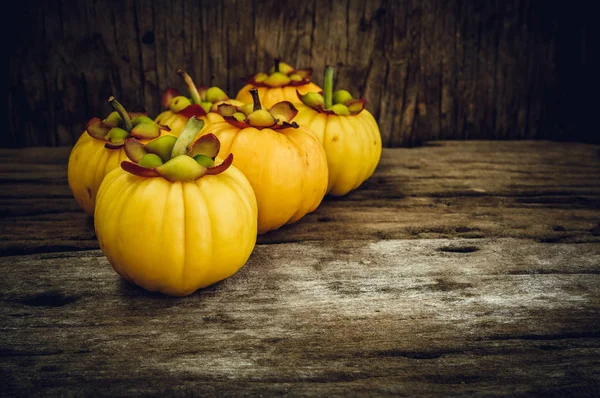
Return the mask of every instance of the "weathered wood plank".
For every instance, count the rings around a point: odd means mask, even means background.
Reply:
[[[442,142],[438,145],[407,149],[386,149],[376,172],[360,189],[343,198],[326,198],[316,211],[295,224],[259,237],[261,244],[306,240],[439,238],[514,237],[532,238],[544,242],[600,242],[600,162],[598,146],[541,142],[498,142],[466,141],[462,142]],[[80,210],[71,195],[66,180],[67,148],[34,148],[25,150],[0,150],[0,255],[71,250],[84,250],[98,248],[93,229],[93,221]]]
[[[32,148],[25,150],[0,150],[0,336],[0,395],[185,395],[398,396],[547,395],[598,396],[600,373],[600,329],[597,323],[600,292],[600,146],[543,142],[465,142],[447,142],[411,149],[386,149],[375,175],[358,190],[344,198],[326,199],[318,209],[298,223],[261,237],[247,265],[230,279],[181,300],[148,293],[119,279],[99,250],[80,251],[97,248],[92,219],[83,214],[72,198],[65,179],[69,148]]]
[[[353,395],[462,395],[597,395],[600,372],[600,330],[597,320],[600,303],[600,248],[599,244],[549,245],[521,239],[423,239],[376,241],[328,241],[257,246],[247,265],[226,281],[181,300],[154,295],[121,281],[100,251],[46,254],[0,258],[0,315],[2,392],[21,395],[101,394],[106,395],[176,394],[241,396],[254,395],[330,396]]]
[[[312,66],[316,72],[314,79],[320,85],[325,64],[337,65],[337,85],[366,96],[368,109],[378,118],[385,146],[413,145],[433,138],[538,138],[593,139],[581,116],[565,117],[558,106],[562,94],[582,94],[581,81],[571,78],[574,67],[587,72],[589,63],[579,62],[571,47],[586,49],[584,38],[591,24],[581,25],[581,10],[519,0],[484,2],[426,0],[378,1],[260,1],[242,0],[185,2],[181,1],[128,0],[117,4],[109,0],[89,2],[60,0],[55,2],[39,1],[17,4],[12,16],[17,27],[9,46],[8,124],[1,146],[72,145],[90,118],[108,113],[107,97],[115,94],[126,107],[145,107],[155,116],[159,110],[159,94],[169,86],[184,87],[175,72],[178,67],[186,67],[199,84],[217,84],[233,96],[242,86],[241,78],[271,66],[275,56],[301,67]],[[578,95],[570,95],[565,104],[574,103],[581,102]],[[557,130],[556,123],[564,127],[575,125],[584,128]]]

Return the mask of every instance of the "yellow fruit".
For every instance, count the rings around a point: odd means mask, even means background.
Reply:
[[[175,113],[169,110],[163,112],[156,117],[155,122],[159,124],[168,126],[170,129],[169,134],[176,136],[180,136],[179,135],[185,126],[189,118],[180,113]],[[205,122],[205,129],[213,123],[217,122],[221,122],[224,120],[222,116],[217,113],[213,112],[209,112],[204,116],[197,117]]]
[[[159,137],[163,131],[148,118],[144,116],[131,117],[139,113],[129,113],[112,97],[108,100],[116,110],[102,121],[98,118],[93,118],[88,122],[87,127],[74,146],[71,151],[68,163],[68,183],[76,201],[89,215],[93,215],[97,192],[104,177],[111,171],[120,165],[121,161],[127,158],[123,148],[124,140],[131,136],[136,136],[145,142],[149,139]],[[132,117],[136,122],[135,127],[132,123]]]
[[[224,157],[230,153],[234,155],[233,164],[244,173],[250,182],[256,195],[258,206],[258,233],[263,234],[287,224],[293,223],[316,209],[324,197],[327,185],[327,163],[323,147],[313,133],[304,127],[278,129],[249,127],[241,129],[226,122],[213,124],[209,129],[203,130],[203,134],[211,133],[217,136],[221,143],[219,156]]]
[[[307,84],[296,86],[268,87],[256,87],[250,84],[244,86],[238,93],[236,97],[236,100],[246,103],[252,102],[252,98],[250,92],[251,88],[257,88],[261,102],[264,107],[269,108],[279,102],[283,101],[298,102],[298,97],[296,91],[297,89],[300,94],[305,94],[311,92],[318,92],[323,90],[319,86],[311,82]]]
[[[238,101],[229,99],[226,93],[218,87],[214,86],[209,88],[207,87],[196,86],[192,79],[186,71],[178,68],[177,72],[183,79],[187,87],[191,98],[180,95],[179,91],[174,88],[170,88],[165,91],[162,96],[161,103],[165,111],[158,115],[154,122],[162,125],[169,126],[171,135],[179,136],[190,117],[194,116],[204,121],[206,127],[215,122],[223,121],[223,118],[218,113],[218,107],[223,104],[230,104],[236,106],[243,104]]]
[[[150,291],[156,291],[175,296],[184,296],[232,275],[245,264],[255,245],[257,230],[257,215],[256,200],[251,186],[239,170],[231,167],[223,173],[216,175],[206,175],[194,181],[172,183],[161,177],[140,177],[117,168],[108,174],[99,191],[95,215],[95,228],[100,246],[116,272],[126,279]]]
[[[297,103],[293,105],[298,109],[298,113],[293,120],[301,126],[308,127],[318,138],[326,151],[329,174],[327,193],[334,196],[344,195],[357,188],[372,175],[380,160],[382,145],[380,131],[376,122],[371,113],[364,109],[359,113],[354,115],[340,116],[330,113],[320,112],[303,104]]]
[[[119,166],[121,162],[127,158],[122,147],[118,149],[111,149],[105,148],[105,142],[92,137],[86,131],[80,137],[71,151],[68,164],[68,183],[74,197],[77,202],[89,215],[93,216],[96,196],[101,183],[105,176],[111,171]]]
[[[274,64],[269,70],[269,74],[259,73],[247,79],[248,84],[241,89],[237,94],[236,99],[244,103],[254,102],[250,93],[253,88],[257,88],[259,97],[263,107],[270,108],[277,103],[283,101],[298,102],[298,97],[296,91],[305,94],[311,92],[318,92],[322,91],[321,87],[309,81],[312,75],[312,68],[302,69],[296,69],[288,64],[275,59]]]
[[[94,217],[96,234],[102,250],[117,273],[126,279],[150,291],[155,291],[174,296],[185,296],[233,275],[245,264],[255,245],[257,233],[257,203],[252,187],[241,171],[231,165],[231,159],[212,161],[220,147],[217,137],[205,135],[190,146],[191,141],[203,127],[203,122],[193,116],[173,146],[170,157],[163,165],[161,157],[147,150],[155,148],[130,139],[126,144],[126,149],[132,158],[108,174],[99,188]],[[153,161],[143,162],[152,156]]]

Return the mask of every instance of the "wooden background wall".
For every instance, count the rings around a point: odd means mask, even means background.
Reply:
[[[222,86],[232,97],[242,85],[241,77],[268,68],[275,56],[298,67],[312,66],[315,70],[314,82],[321,84],[324,64],[336,64],[337,85],[367,98],[368,108],[379,121],[385,146],[414,145],[430,139],[527,138],[584,139],[579,126],[559,110],[580,110],[560,94],[577,94],[572,87],[579,77],[570,73],[574,68],[588,65],[580,50],[585,48],[585,31],[580,29],[579,16],[568,16],[570,8],[557,6],[545,1],[519,0],[460,1],[420,0],[393,1],[377,0],[293,0],[159,1],[155,0],[95,1],[23,1],[12,17],[16,23],[9,36],[8,130],[0,146],[73,145],[90,117],[106,115],[110,109],[106,101],[112,93],[129,107],[143,106],[155,115],[159,110],[160,93],[169,86],[184,88],[174,70],[185,67],[198,83]]]

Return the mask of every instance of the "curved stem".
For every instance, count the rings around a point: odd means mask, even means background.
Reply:
[[[253,111],[261,110],[262,108],[259,97],[258,90],[256,89],[251,89],[250,92],[251,95],[253,100],[254,105],[253,106]]]
[[[280,60],[276,58],[275,60],[274,58],[274,72],[279,72],[279,68]]]
[[[123,120],[125,124],[125,131],[130,132],[133,127],[132,124],[131,119],[128,113],[125,109],[114,97],[115,96],[111,96],[108,100],[108,101],[119,114],[120,116]]]
[[[178,156],[183,155],[187,153],[188,147],[192,142],[196,136],[202,129],[204,126],[204,121],[193,116],[187,121],[187,122],[183,130],[177,139],[172,149],[171,158]]]
[[[325,70],[324,83],[324,105],[325,109],[329,109],[332,107],[333,85],[333,79],[334,69],[332,65],[327,65]]]
[[[192,100],[192,102],[196,104],[200,104],[201,100],[201,98],[196,86],[193,81],[192,79],[186,71],[181,68],[177,70],[177,74],[178,74],[183,77],[184,81],[188,87],[188,90],[191,96]]]

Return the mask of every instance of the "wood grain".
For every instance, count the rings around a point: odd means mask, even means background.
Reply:
[[[367,107],[379,121],[385,146],[405,146],[438,139],[483,138],[491,139],[540,138],[584,139],[591,136],[574,110],[567,118],[557,107],[581,102],[568,77],[587,65],[573,57],[572,46],[586,47],[570,32],[588,32],[579,23],[576,6],[567,8],[525,0],[475,2],[458,0],[443,1],[383,0],[365,2],[354,0],[333,0],[328,2],[279,0],[182,1],[128,0],[121,2],[102,0],[93,2],[60,0],[52,2],[36,1],[15,5],[16,31],[9,46],[8,127],[0,144],[4,147],[73,145],[90,118],[108,114],[107,97],[115,94],[127,108],[145,107],[155,116],[159,110],[160,93],[170,86],[185,88],[175,72],[178,67],[186,68],[199,84],[219,85],[233,97],[242,86],[241,78],[270,67],[276,56],[298,67],[311,66],[315,69],[314,81],[320,85],[325,64],[336,65],[337,87],[350,89],[354,95],[367,97]],[[576,124],[579,129],[558,129],[557,124],[568,126]],[[570,94],[566,100],[560,93]]]
[[[244,396],[267,395],[314,396],[374,396],[558,395],[597,396],[600,370],[600,330],[597,319],[600,302],[600,246],[596,244],[543,244],[531,240],[509,239],[438,239],[304,242],[258,246],[243,270],[226,281],[181,300],[150,294],[119,279],[100,251],[46,254],[0,258],[1,333],[0,370],[3,374],[3,393],[21,395],[145,395]]]
[[[235,276],[183,299],[149,293],[120,279],[96,245],[92,219],[85,216],[72,198],[65,178],[69,148],[0,149],[0,396],[554,396],[597,397],[600,393],[600,328],[598,322],[600,301],[600,146],[536,141],[445,141],[413,149],[385,149],[377,172],[355,192],[343,198],[324,200],[319,209],[295,224],[261,237],[248,262]]]
[[[529,238],[544,242],[600,242],[600,182],[597,177],[600,173],[600,147],[595,145],[526,141],[513,142],[457,141],[441,141],[437,145],[417,148],[384,149],[381,161],[374,175],[357,190],[342,198],[326,198],[316,211],[306,216],[299,222],[259,237],[259,243],[276,243],[315,240],[342,240],[505,237]],[[67,185],[66,170],[69,148],[30,148],[17,150],[0,150],[0,255],[9,255],[56,251],[98,249],[92,220],[79,209]]]

